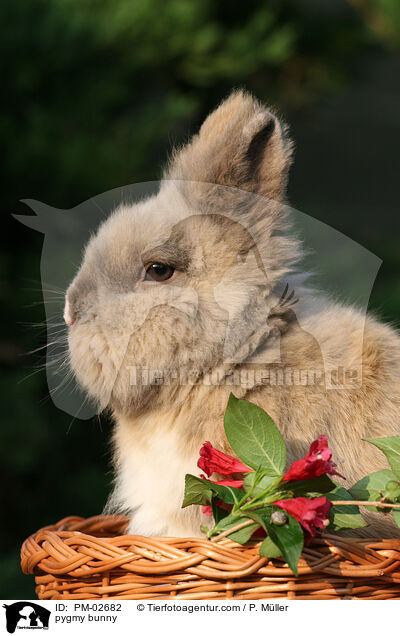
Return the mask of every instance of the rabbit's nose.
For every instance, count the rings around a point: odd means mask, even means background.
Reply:
[[[63,315],[65,323],[69,326],[71,326],[75,321],[75,316],[74,316],[69,303],[68,298],[66,298],[64,310],[64,315]]]

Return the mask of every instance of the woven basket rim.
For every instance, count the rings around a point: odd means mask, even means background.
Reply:
[[[384,539],[344,537],[325,533],[304,548],[299,564],[299,576],[295,577],[289,566],[280,559],[265,559],[258,554],[259,541],[243,547],[227,538],[214,540],[198,537],[147,537],[125,533],[129,518],[123,515],[98,515],[88,518],[70,516],[39,530],[26,539],[21,549],[21,566],[24,574],[35,574],[39,598],[154,598],[164,590],[166,595],[172,598],[217,598],[272,598],[257,594],[277,594],[273,590],[285,587],[288,598],[302,598],[301,591],[317,598],[334,598],[332,590],[350,590],[346,598],[358,598],[357,594],[371,593],[373,598],[400,598],[400,538]]]

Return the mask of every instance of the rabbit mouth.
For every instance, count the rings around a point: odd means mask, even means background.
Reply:
[[[98,402],[101,410],[109,405],[117,376],[118,370],[112,355],[112,350],[108,339],[101,326],[86,322],[74,324],[70,329],[68,338],[70,366],[78,382],[89,395]]]
[[[79,384],[98,405],[98,412],[110,408],[121,413],[129,414],[143,408],[150,398],[150,394],[154,393],[154,386],[141,384],[132,384],[131,377],[131,368],[128,361],[129,355],[129,337],[116,336],[114,332],[106,333],[103,327],[95,322],[77,323],[70,328],[68,341],[70,366]]]

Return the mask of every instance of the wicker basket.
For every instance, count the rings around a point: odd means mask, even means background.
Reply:
[[[297,579],[283,560],[267,560],[259,556],[256,544],[244,547],[226,538],[212,541],[196,538],[143,537],[123,534],[127,526],[127,518],[123,516],[97,516],[91,518],[69,517],[40,530],[25,541],[21,551],[21,563],[24,574],[35,574],[37,596],[41,599],[210,599],[271,599],[275,598],[306,599],[400,599],[400,539],[351,539],[327,534],[304,549],[299,565],[299,575]]]

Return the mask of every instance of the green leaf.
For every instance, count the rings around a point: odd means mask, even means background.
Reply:
[[[247,520],[241,517],[235,513],[235,514],[230,513],[222,519],[216,523],[212,530],[213,535],[219,532],[225,532],[228,528],[232,528],[233,526],[237,526],[238,523],[243,523],[241,522]]]
[[[216,500],[217,499],[214,495],[211,500],[211,505],[213,516],[213,517],[215,524],[216,524],[229,515],[229,511],[226,510],[217,505]]]
[[[282,556],[282,552],[268,535],[264,540],[259,549],[260,555],[266,558],[277,558]]]
[[[260,472],[259,471],[255,472],[252,472],[245,475],[243,483],[243,487],[246,492],[250,491],[252,488],[252,498],[262,493],[266,489],[271,487],[277,477],[273,475],[265,475],[260,477]],[[253,489],[254,482],[258,480],[256,484]]]
[[[255,520],[259,520],[273,542],[280,550],[283,557],[297,577],[298,571],[298,564],[304,545],[304,534],[300,523],[287,513],[288,521],[285,525],[279,526],[272,524],[270,520],[272,509],[270,511],[251,515]]]
[[[244,464],[255,470],[261,467],[267,470],[270,478],[277,478],[281,475],[286,463],[286,448],[284,440],[281,434],[271,418],[263,409],[247,401],[238,399],[231,393],[224,419],[225,432],[229,443],[236,454]]]
[[[204,505],[210,503],[214,493],[215,494],[226,503],[233,504],[238,502],[241,497],[243,497],[243,491],[238,488],[234,488],[230,486],[219,485],[207,480],[196,477],[192,475],[185,475],[185,494],[182,506],[183,508],[193,504]]]
[[[235,532],[228,535],[230,539],[242,545],[246,544],[251,538],[254,533],[260,526],[257,522],[253,524],[245,527]],[[242,518],[243,520],[246,518]]]
[[[305,480],[293,481],[284,481],[279,484],[279,489],[291,491],[296,496],[300,496],[308,494],[325,494],[335,489],[335,483],[326,475],[322,475],[322,476],[315,478]]]
[[[399,528],[400,526],[400,509],[392,509],[392,513],[393,519]]]
[[[214,535],[224,531],[246,520],[247,519],[242,517],[235,514],[229,514],[226,516],[217,523],[215,525],[212,529],[212,534]]]
[[[221,499],[226,503],[230,504],[234,504],[238,502],[243,496],[243,490],[234,487],[223,485],[215,484],[212,482],[208,482],[212,491]]]
[[[200,479],[189,474],[185,475],[185,490],[184,499],[182,504],[182,508],[186,507],[193,504],[204,505],[210,504],[214,492],[210,489],[208,481]]]
[[[385,469],[366,476],[360,480],[350,488],[350,493],[355,500],[376,501],[380,501],[381,495],[385,490],[387,482],[395,478],[393,472],[388,469]],[[368,507],[369,510],[379,511],[379,509],[371,507]]]
[[[214,526],[213,530],[213,534],[216,534],[218,532],[223,532],[237,525],[250,520],[249,517],[243,516],[239,516],[230,514],[221,520]],[[254,523],[241,529],[234,532],[227,536],[234,541],[243,545],[250,539],[252,535],[257,529],[261,525],[255,521]]]
[[[330,512],[330,523],[334,531],[337,531],[343,528],[357,528],[364,527],[368,525],[363,518],[359,510],[358,506],[339,506],[333,505],[333,506]],[[351,494],[346,489],[341,486],[337,486],[334,490],[326,495],[329,500],[334,504],[335,501],[352,500],[353,498]]]
[[[384,453],[397,479],[400,479],[400,436],[391,436],[393,437],[377,438],[367,438],[364,440],[374,445]]]
[[[288,522],[283,526],[277,526],[273,524],[269,524],[268,533],[274,543],[278,546],[282,553],[282,555],[296,576],[298,573],[298,564],[304,545],[304,533],[300,524],[300,523],[288,514]]]

